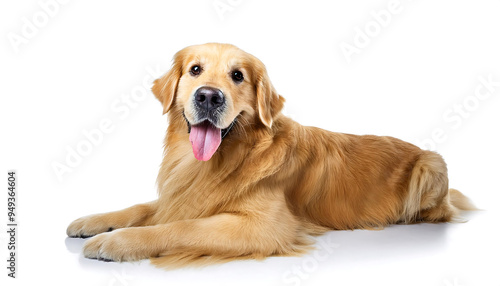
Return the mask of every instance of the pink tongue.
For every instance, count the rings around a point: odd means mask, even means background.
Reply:
[[[192,145],[194,155],[196,159],[203,161],[208,161],[213,155],[215,153],[221,142],[221,130],[218,128],[207,122],[203,122],[203,123],[196,125],[191,126],[190,134],[189,139]]]

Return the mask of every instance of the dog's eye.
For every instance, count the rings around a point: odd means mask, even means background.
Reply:
[[[202,70],[200,66],[199,65],[195,65],[191,67],[190,72],[191,75],[196,76],[200,74]]]
[[[238,82],[242,82],[244,78],[243,73],[237,70],[235,71],[233,71],[231,75],[233,80],[233,81]]]

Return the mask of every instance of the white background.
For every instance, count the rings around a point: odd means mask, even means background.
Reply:
[[[6,170],[15,169],[18,174],[18,279],[9,279],[3,262],[0,279],[11,285],[34,285],[59,282],[65,285],[353,285],[439,285],[445,286],[500,285],[498,273],[500,250],[498,242],[500,153],[500,87],[495,87],[488,99],[476,99],[474,90],[481,85],[480,77],[500,81],[500,1],[469,1],[375,1],[194,1],[74,1],[52,5],[46,13],[38,1],[2,1],[0,8],[0,70],[1,178],[6,181]],[[162,141],[167,125],[161,106],[150,92],[142,93],[144,80],[148,90],[153,79],[150,73],[163,73],[168,70],[173,54],[185,46],[206,42],[225,42],[234,44],[260,58],[266,65],[276,88],[287,100],[285,113],[305,125],[312,125],[335,131],[359,134],[391,135],[427,148],[432,134],[438,134],[434,147],[448,161],[450,186],[460,189],[485,211],[467,215],[470,222],[459,224],[392,226],[380,231],[336,231],[317,238],[337,245],[334,250],[322,248],[303,257],[275,257],[260,261],[241,261],[207,267],[164,271],[152,267],[148,261],[137,263],[107,263],[84,259],[80,253],[83,240],[65,238],[65,229],[72,220],[91,213],[111,211],[154,199],[156,195],[155,181],[162,153]],[[103,119],[110,121],[113,128],[78,162],[58,179],[53,164],[65,164],[69,152],[88,141],[83,133],[98,128]],[[356,39],[359,48],[348,61],[340,45],[355,45]],[[1,262],[7,259],[7,234],[1,231]],[[398,7],[381,25],[374,22],[377,15],[387,15],[388,5]],[[6,221],[6,194],[2,196],[2,221]],[[469,109],[461,115],[452,110],[456,106]],[[11,43],[16,36],[25,38],[19,45]],[[215,5],[231,7],[226,11],[216,11]],[[362,41],[361,33],[368,28],[370,35]],[[135,97],[124,110],[125,103],[135,91]],[[445,114],[455,119],[446,121]]]

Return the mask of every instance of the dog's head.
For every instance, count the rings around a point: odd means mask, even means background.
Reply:
[[[239,121],[261,128],[271,128],[274,119],[282,108],[284,100],[276,91],[270,81],[263,63],[253,56],[231,45],[211,43],[202,45],[192,46],[183,49],[174,56],[172,68],[162,77],[155,81],[152,90],[155,95],[163,105],[164,113],[175,112],[179,114],[178,118],[184,117],[190,133],[189,140],[192,145],[194,155],[199,160],[206,161],[210,159],[217,150],[225,136],[231,136],[231,130]]]

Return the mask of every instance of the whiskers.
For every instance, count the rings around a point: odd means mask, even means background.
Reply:
[[[240,134],[243,139],[248,139],[249,137],[247,130],[247,127],[253,125],[245,116],[239,115],[236,122],[235,126],[233,128],[233,132]]]

